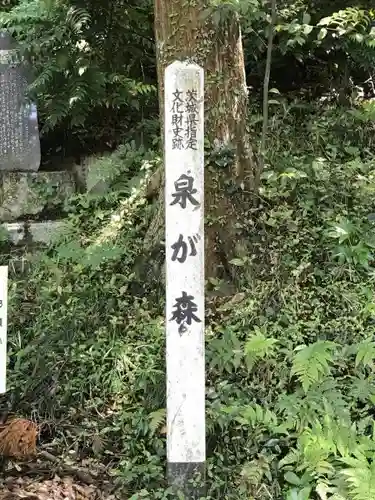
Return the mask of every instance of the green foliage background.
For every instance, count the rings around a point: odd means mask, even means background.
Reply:
[[[42,149],[47,153],[62,152],[63,156],[114,148],[125,135],[129,138],[129,134],[142,133],[156,110],[154,45],[150,2],[138,0],[125,5],[121,2],[104,2],[100,3],[41,0],[22,0],[7,12],[0,13],[0,26],[6,29],[20,42],[23,55],[30,63],[36,77],[30,88],[30,92],[37,101],[42,126],[41,131],[45,138]],[[144,121],[139,120],[147,113]]]
[[[30,61],[35,78],[29,90],[37,101],[41,123],[43,155],[81,156],[114,148],[125,140],[135,139],[142,142],[158,135],[157,114],[155,53],[153,34],[153,6],[151,0],[134,0],[106,2],[93,2],[89,0],[13,0],[5,4],[0,16],[0,28],[8,30],[20,42],[24,56]],[[272,84],[290,98],[303,95],[315,98],[328,95],[345,101],[360,84],[367,93],[372,91],[374,84],[372,74],[375,58],[374,45],[375,28],[373,24],[375,15],[370,1],[353,4],[349,1],[315,1],[313,5],[303,0],[287,0],[277,3],[277,17],[273,59]],[[268,2],[264,0],[213,0],[214,18],[219,19],[230,10],[236,10],[242,19],[248,81],[253,90],[252,98],[256,101],[260,96],[264,72],[267,35],[270,23]]]
[[[252,243],[253,253],[237,261],[243,280],[238,304],[207,299],[207,371],[208,499],[371,500],[375,499],[374,362],[375,357],[374,226],[375,161],[373,124],[375,111],[372,71],[375,62],[373,18],[370,2],[353,6],[351,2],[314,2],[314,8],[302,1],[278,3],[266,162],[257,209],[249,207],[247,219],[238,222]],[[42,119],[44,153],[89,154],[96,143],[100,151],[120,145],[110,156],[98,156],[96,170],[111,184],[107,195],[81,194],[66,201],[67,225],[58,240],[45,251],[33,256],[30,273],[13,277],[10,293],[10,393],[13,410],[44,422],[41,441],[56,440],[62,455],[67,445],[95,461],[107,464],[125,498],[175,498],[165,485],[165,400],[163,302],[156,280],[144,282],[139,266],[143,255],[143,239],[154,210],[144,195],[147,180],[160,164],[159,150],[153,146],[158,132],[151,5],[147,2],[96,4],[85,2],[20,1],[0,14],[0,23],[16,36],[34,67],[36,79],[30,90],[36,96]],[[250,125],[255,144],[262,126],[259,110],[269,16],[268,4],[256,0],[241,2],[215,2],[219,18],[234,8],[242,18],[249,84],[253,86]],[[4,252],[1,258],[6,263],[10,257]]]

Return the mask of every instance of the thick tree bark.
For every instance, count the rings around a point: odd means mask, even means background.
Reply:
[[[235,14],[215,25],[212,20],[212,16],[206,16],[209,0],[155,0],[155,23],[159,92],[160,114],[162,121],[164,114],[164,68],[175,60],[189,60],[202,66],[205,71],[205,136],[209,143],[206,155],[205,188],[206,234],[206,277],[222,277],[235,279],[236,269],[228,263],[234,257],[240,257],[247,253],[246,244],[238,225],[244,212],[253,202],[257,188],[254,184],[256,167],[247,129],[247,91],[241,35],[239,23]],[[158,212],[152,223],[145,242],[148,247],[152,246],[163,238],[164,225],[164,212],[163,193],[160,192]]]

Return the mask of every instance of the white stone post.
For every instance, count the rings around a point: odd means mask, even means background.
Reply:
[[[189,485],[197,472],[204,476],[206,459],[205,412],[204,284],[204,69],[197,65],[176,61],[165,69],[165,170],[166,264],[166,355],[167,377],[167,454],[169,483],[187,494],[186,498],[200,498],[199,488]]]
[[[6,392],[6,376],[7,354],[7,320],[8,298],[8,266],[0,266],[0,393],[2,394]]]

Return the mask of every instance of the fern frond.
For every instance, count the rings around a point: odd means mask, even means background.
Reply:
[[[375,341],[374,343],[370,337],[357,345],[357,353],[355,363],[356,368],[361,364],[365,366],[372,366],[375,359]]]
[[[342,461],[350,467],[341,471],[341,472],[345,477],[350,493],[350,500],[373,500],[375,497],[375,460],[370,464],[366,457],[362,456],[358,456],[357,458],[349,457],[343,458]]]
[[[245,360],[249,370],[250,370],[258,359],[262,359],[270,355],[274,352],[274,348],[278,341],[273,338],[266,338],[264,334],[258,329],[255,334],[251,335],[248,339],[245,344]]]
[[[155,411],[149,414],[150,423],[149,424],[150,431],[152,435],[165,423],[166,417],[166,411],[165,407]]]
[[[243,467],[240,474],[240,481],[245,490],[254,495],[261,486],[264,477],[271,480],[272,475],[269,462],[267,457],[260,455],[258,458],[246,463]]]
[[[330,370],[329,364],[333,361],[333,351],[337,345],[333,342],[327,341],[318,341],[308,346],[304,345],[299,346],[295,349],[296,353],[294,357],[291,371],[291,375],[296,375],[301,383],[304,391],[307,392],[311,385],[320,381],[325,376],[329,374]]]
[[[49,11],[44,4],[45,3],[38,0],[24,0],[20,2],[19,1],[18,5],[14,6],[10,12],[2,12],[0,15],[0,25],[7,26],[12,26],[16,24],[21,24],[35,20],[39,20],[46,17],[48,15]]]
[[[336,450],[335,445],[331,437],[326,433],[324,428],[320,422],[316,421],[311,428],[306,428],[300,436],[298,442],[298,446],[304,466],[309,473],[315,473],[323,475],[330,474],[334,471],[334,467],[329,460],[330,456],[334,454]]]
[[[68,11],[66,16],[66,20],[67,24],[75,34],[79,34],[84,26],[89,24],[91,19],[90,15],[85,9],[79,8],[75,8],[71,7]]]
[[[236,418],[238,422],[245,425],[249,425],[253,428],[257,426],[264,426],[268,428],[276,428],[278,421],[276,414],[266,408],[261,407],[260,405],[255,404],[251,406],[247,406],[243,407]]]

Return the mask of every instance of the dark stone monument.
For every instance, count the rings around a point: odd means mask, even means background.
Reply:
[[[41,155],[36,105],[27,101],[26,92],[28,81],[25,68],[17,56],[16,45],[11,36],[5,32],[0,32],[0,171],[35,171],[39,170]]]

